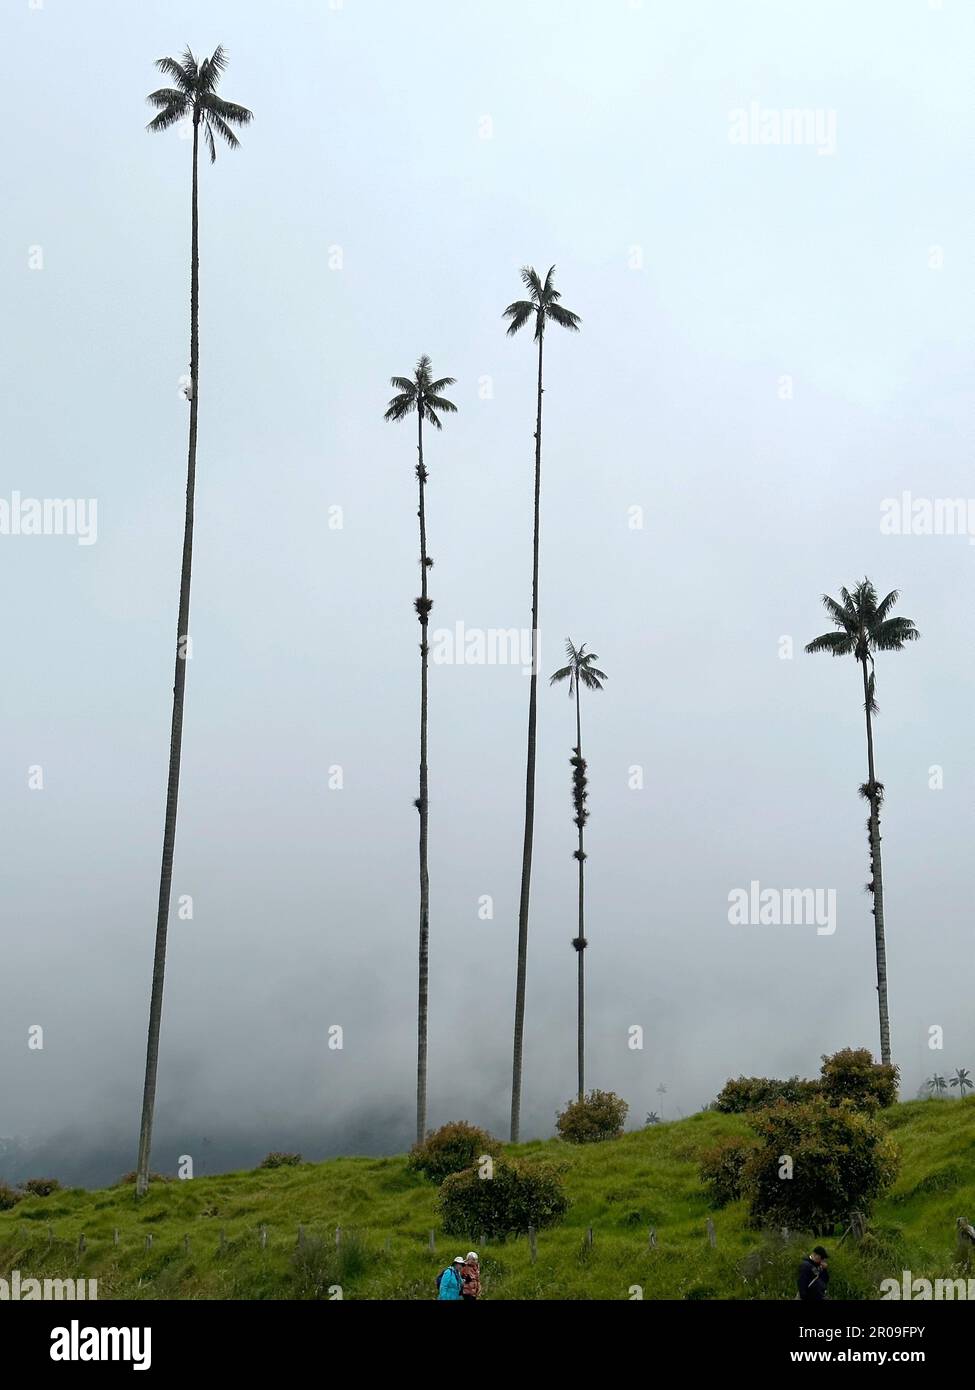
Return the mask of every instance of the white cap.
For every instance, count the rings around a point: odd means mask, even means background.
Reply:
[[[473,1251],[469,1251],[467,1256],[467,1260],[478,1260],[477,1252]]]
[[[463,1256],[458,1256],[454,1259],[453,1263],[460,1263],[462,1264],[466,1262]]]

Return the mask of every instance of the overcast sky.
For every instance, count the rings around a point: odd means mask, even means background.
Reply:
[[[883,535],[883,500],[971,496],[973,9],[963,0],[719,0],[681,5],[632,0],[332,0],[5,0],[0,31],[4,165],[1,497],[95,499],[98,537],[0,535],[5,653],[0,702],[3,872],[0,989],[0,1135],[11,1145],[6,1177],[44,1169],[82,1182],[108,1181],[136,1161],[169,737],[187,433],[190,142],[144,132],[156,57],[225,44],[231,60],[221,93],[255,111],[240,148],[201,168],[201,408],[192,616],[174,898],[192,897],[193,919],[171,921],[153,1167],[169,1172],[186,1152],[214,1167],[250,1164],[270,1148],[396,1152],[410,1143],[415,1085],[417,889],[418,587],[414,428],[383,423],[389,380],[428,352],[460,410],[427,445],[433,631],[529,627],[535,358],[529,334],[506,340],[501,311],[520,294],[520,265],[551,266],[584,331],[547,337],[540,606],[543,675],[561,665],[564,637],[591,644],[610,679],[582,710],[590,773],[588,889],[589,1081],[669,1118],[701,1108],[731,1074],[816,1074],[821,1053],[879,1042],[865,828],[863,696],[855,664],[801,653],[827,625],[820,597],[868,575],[923,632],[914,648],[878,659],[877,773],[886,785],[883,832],[892,1046],[910,1096],[932,1071],[972,1065],[973,546],[965,535]],[[461,1117],[507,1133],[529,681],[518,665],[436,664],[430,674],[431,917],[430,1124]],[[523,1136],[546,1135],[575,1086],[575,872],[568,757],[575,730],[566,691],[540,682],[536,835],[528,971]],[[729,892],[750,885],[836,890],[836,927],[730,924]]]

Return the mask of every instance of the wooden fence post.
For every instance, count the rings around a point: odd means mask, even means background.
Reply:
[[[340,1249],[342,1236],[342,1228],[340,1225],[336,1227],[335,1240],[336,1250]]]
[[[648,1241],[648,1245],[650,1249],[656,1248],[657,1240],[655,1229],[652,1227],[649,1228]]]
[[[145,1237],[145,1248],[146,1252],[151,1251],[153,1242],[153,1235],[149,1232]]]
[[[589,1227],[587,1230],[586,1242],[589,1247],[592,1248],[594,1244],[594,1235],[593,1228]]]
[[[537,1260],[537,1241],[535,1229],[533,1225],[528,1225],[528,1239],[530,1258],[530,1262],[533,1266]]]
[[[706,1222],[706,1227],[709,1243],[712,1249],[716,1247],[716,1233],[713,1221],[709,1216]]]
[[[77,1253],[80,1255],[85,1253],[86,1247],[86,1238],[84,1234],[80,1234],[78,1240]]]
[[[113,1247],[118,1248],[120,1241],[120,1232],[118,1228],[113,1228]]]
[[[435,1230],[431,1229],[429,1233],[429,1250],[434,1251],[436,1247],[435,1236]]]
[[[303,1225],[299,1224],[297,1232],[297,1245],[301,1248],[304,1244],[304,1230]]]
[[[260,1247],[262,1250],[266,1249],[267,1241],[267,1228],[265,1224],[262,1224],[260,1228]]]

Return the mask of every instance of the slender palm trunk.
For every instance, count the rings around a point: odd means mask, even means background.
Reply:
[[[891,1061],[884,918],[882,866],[880,845],[879,798],[876,782],[867,661],[865,656],[861,661],[862,668],[868,756],[869,802],[870,809],[869,830],[875,925],[875,935],[881,1050],[881,1062],[888,1065]]]
[[[198,159],[199,121],[195,110],[193,132],[191,223],[191,329],[190,360],[191,393],[185,514],[173,696],[170,755],[150,1006],[144,1091],[137,1168],[137,1195],[144,1195],[148,1187],[161,1018],[178,801],[191,578],[199,391],[199,330]]]
[[[538,592],[543,373],[543,345],[544,331],[541,327],[538,340],[537,414],[535,438],[535,467],[532,598],[532,664],[530,686],[523,855],[519,910],[517,973],[514,1033],[510,1142],[518,1142],[520,1125],[528,926],[533,839],[535,781],[538,648]]]
[[[578,985],[577,1022],[578,1099],[583,1101],[585,1088],[584,1071],[585,1031],[585,1009],[584,954],[586,947],[584,912],[584,850],[583,805],[578,806],[578,929],[576,950],[577,954]],[[581,732],[580,690],[578,676],[576,680],[577,754],[581,764],[582,755]]]
[[[429,922],[427,725],[428,713],[428,631],[427,559],[425,513],[425,473],[423,459],[421,401],[418,413],[418,460],[420,545],[421,555],[421,598],[419,617],[421,628],[421,716],[420,721],[419,870],[420,894],[419,951],[416,1141],[422,1143],[426,1132]]]

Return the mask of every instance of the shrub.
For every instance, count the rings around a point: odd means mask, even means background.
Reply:
[[[23,1194],[14,1187],[0,1179],[0,1211],[12,1209],[22,1198]]]
[[[875,1063],[869,1049],[846,1048],[830,1056],[822,1056],[821,1090],[832,1105],[847,1099],[860,1109],[886,1108],[894,1104],[897,1098],[900,1071],[895,1065]]]
[[[55,1178],[33,1178],[27,1180],[23,1185],[23,1194],[39,1197],[46,1197],[61,1189],[61,1183]]]
[[[741,1192],[750,1199],[752,1224],[769,1223],[828,1235],[836,1223],[858,1210],[866,1214],[872,1202],[891,1187],[897,1170],[897,1152],[885,1129],[873,1116],[844,1101],[833,1107],[821,1098],[800,1104],[780,1104],[755,1116],[752,1122],[760,1143],[744,1164]],[[783,1155],[791,1159],[792,1177],[787,1179],[780,1175]]]
[[[560,1137],[572,1143],[585,1143],[600,1142],[619,1137],[622,1133],[629,1108],[627,1103],[614,1093],[593,1090],[581,1099],[570,1102],[565,1109],[557,1118],[557,1127]]]
[[[724,1138],[701,1154],[700,1177],[708,1191],[713,1206],[722,1207],[742,1197],[742,1174],[746,1162],[756,1147],[755,1139],[737,1136]]]
[[[501,1153],[501,1144],[484,1130],[462,1121],[449,1123],[428,1134],[424,1142],[413,1146],[408,1157],[407,1166],[410,1171],[420,1173],[437,1183],[441,1183],[450,1175],[472,1167],[485,1155],[496,1157]]]
[[[814,1080],[807,1080],[794,1076],[785,1081],[769,1078],[740,1076],[736,1079],[729,1079],[715,1101],[713,1107],[717,1111],[725,1113],[743,1113],[768,1107],[779,1101],[798,1102],[813,1099],[820,1091],[820,1083]]]
[[[530,1225],[539,1230],[557,1223],[562,1219],[569,1205],[559,1172],[554,1165],[501,1160],[494,1162],[492,1178],[481,1178],[474,1168],[448,1176],[442,1184],[438,1200],[444,1233],[451,1235],[504,1239],[507,1235],[525,1232]]]
[[[137,1181],[137,1170],[131,1170],[119,1178],[115,1186],[130,1185],[134,1185]],[[166,1183],[175,1180],[167,1175],[160,1174],[155,1172],[150,1172],[149,1177],[150,1184],[161,1183]]]
[[[303,1161],[302,1155],[298,1153],[271,1151],[265,1157],[258,1166],[258,1169],[272,1169],[283,1167],[300,1165]]]

